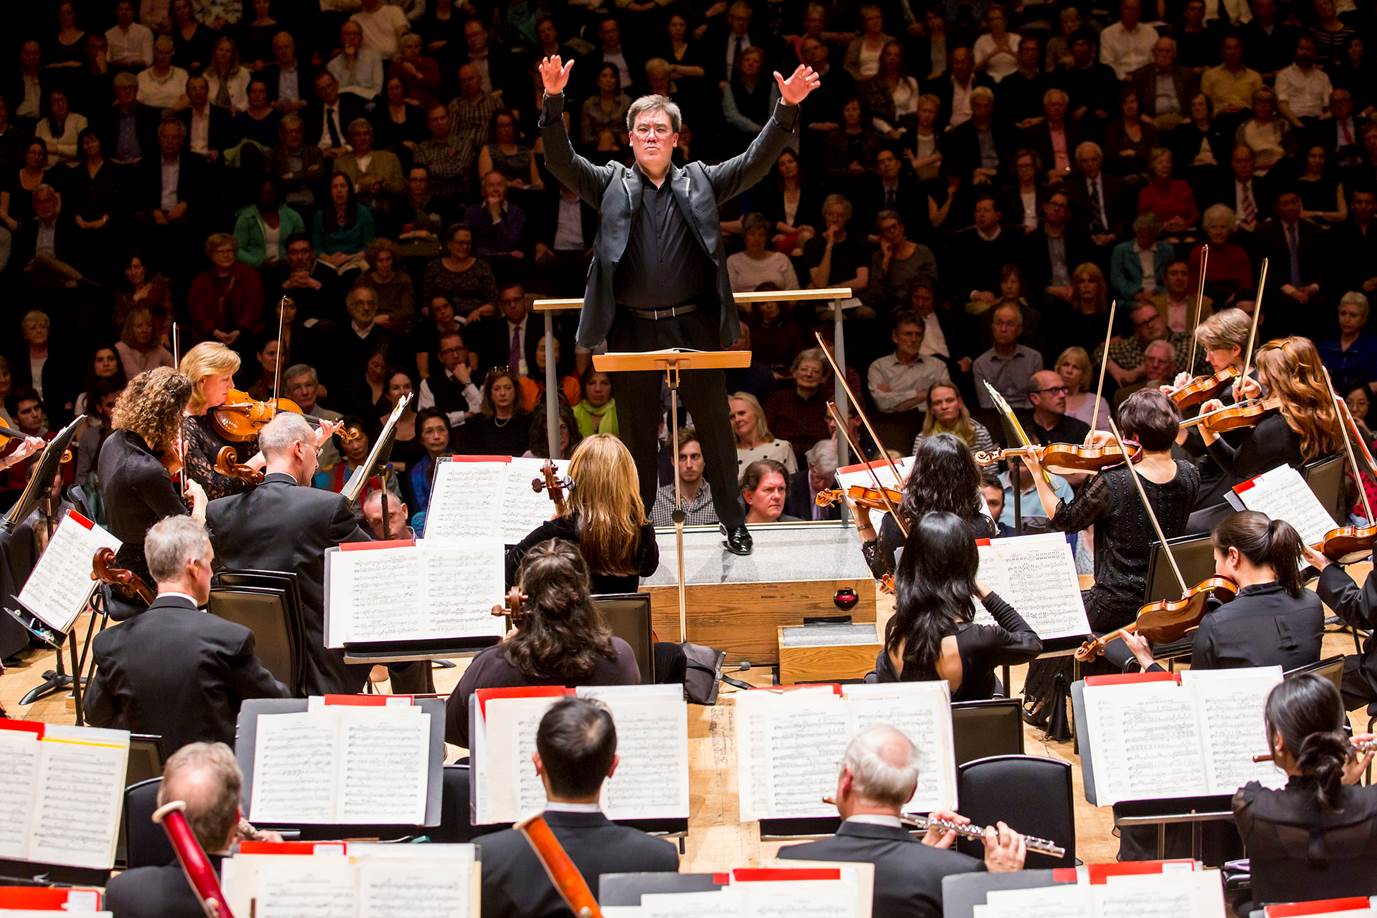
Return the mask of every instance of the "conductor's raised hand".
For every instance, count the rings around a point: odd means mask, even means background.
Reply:
[[[777,82],[782,100],[786,103],[792,105],[797,105],[811,92],[820,86],[820,77],[810,66],[800,65],[787,80],[776,70],[773,75]]]
[[[538,66],[545,93],[549,95],[562,94],[568,82],[570,72],[574,64],[574,59],[564,63],[559,55],[553,55],[543,59]]]

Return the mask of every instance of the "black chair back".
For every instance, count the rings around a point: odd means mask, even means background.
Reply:
[[[1197,583],[1213,574],[1215,569],[1212,538],[1208,533],[1203,535],[1192,535],[1176,537],[1168,540],[1172,555],[1180,568],[1182,576],[1188,585]],[[1149,563],[1144,598],[1144,602],[1154,602],[1164,599],[1180,599],[1181,588],[1173,568],[1160,541],[1152,540],[1149,547]]]
[[[256,654],[268,671],[298,696],[303,694],[301,690],[303,648],[293,627],[287,592],[280,588],[248,587],[212,587],[207,608],[210,613],[245,626],[254,634]]]
[[[641,673],[643,684],[652,684],[656,681],[654,640],[651,619],[651,602],[649,593],[629,593],[625,594],[600,594],[592,597],[604,620],[613,633],[627,642],[633,650]]]
[[[1346,453],[1342,452],[1307,464],[1301,470],[1301,476],[1314,493],[1321,504],[1341,526],[1348,520],[1348,511],[1345,505],[1347,462]]]
[[[305,614],[296,574],[291,572],[244,569],[239,571],[226,569],[216,573],[211,586],[229,589],[246,588],[275,589],[284,591],[288,615],[288,624],[298,649],[297,663],[298,671],[304,675],[306,668]],[[290,686],[297,694],[304,694],[304,687]]]
[[[1284,673],[1284,678],[1289,678],[1308,673],[1318,676],[1331,682],[1337,691],[1342,695],[1343,685],[1344,655],[1337,655],[1295,668]]]
[[[435,843],[468,843],[484,831],[492,831],[488,828],[480,830],[474,828],[471,822],[470,766],[466,764],[445,764],[442,773],[442,812],[440,825],[427,833]]]
[[[152,821],[152,816],[157,808],[157,797],[162,778],[157,776],[126,787],[124,798],[123,821],[127,831],[127,864],[130,869],[148,866],[162,866],[171,863],[175,856],[163,828]]]
[[[951,707],[956,765],[993,756],[1024,754],[1024,734],[1020,700],[1011,698],[996,698],[987,700],[953,702]]]
[[[1075,866],[1075,829],[1071,766],[1068,762],[1044,757],[1021,755],[1001,755],[977,760],[958,765],[958,795],[960,812],[979,825],[994,825],[1001,820],[1020,833],[1048,839],[1065,848],[1067,854],[1059,859],[1029,852],[1026,863],[1028,869]],[[982,857],[983,845],[977,841],[958,839],[958,848],[975,857]]]
[[[124,784],[126,788],[151,779],[160,778],[163,771],[164,759],[161,748],[161,736],[149,734],[132,734]],[[117,839],[116,856],[116,866],[123,867],[127,865],[128,835],[127,821],[122,818]]]

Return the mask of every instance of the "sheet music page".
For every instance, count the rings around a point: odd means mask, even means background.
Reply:
[[[1091,915],[1095,918],[1208,918],[1225,914],[1221,883],[1217,870],[1195,872],[1167,871],[1157,874],[1131,875],[1110,877],[1105,884],[1091,886]]]
[[[1062,918],[1088,914],[1090,899],[1089,886],[1072,883],[1045,887],[1011,890],[990,890],[986,896],[986,903],[974,905],[973,918]]]
[[[357,864],[358,918],[416,918],[423,915],[435,918],[466,918],[477,913],[470,910],[474,874],[471,861],[466,865],[444,860],[426,860],[382,858]],[[407,845],[396,847],[415,848],[424,846]]]
[[[617,731],[619,764],[613,776],[603,786],[603,809],[610,819],[650,819],[689,818],[689,806],[687,705],[680,685],[663,685],[588,687],[577,688],[578,696],[598,699],[610,709]]]
[[[641,918],[702,918],[707,915],[722,915],[741,914],[742,899],[739,887],[728,886],[718,890],[683,893],[650,893],[642,895],[640,907],[633,913]],[[604,915],[611,915],[605,907]]]
[[[425,538],[429,540],[489,537],[493,535],[493,523],[505,519],[509,478],[507,461],[464,461],[457,459],[437,463],[431,501],[426,515]]]
[[[93,524],[89,530],[69,511],[62,520],[17,597],[20,603],[48,626],[60,632],[67,632],[86,603],[95,585],[91,578],[94,554],[99,548],[108,547],[116,550],[123,544],[101,526]]]
[[[130,740],[128,731],[56,725],[48,725],[40,743],[39,784],[32,817],[32,840],[29,859],[38,862],[102,869],[113,867],[123,796]]]
[[[25,731],[0,730],[0,858],[27,860],[30,840],[30,821],[39,784],[40,743],[36,734]]]
[[[266,715],[258,717],[249,820],[273,824],[293,823],[328,824],[334,822],[339,769],[344,757],[337,758],[338,720],[309,712]]]
[[[956,774],[949,688],[945,681],[847,685],[842,688],[852,719],[847,740],[873,724],[887,724],[902,731],[917,746],[919,778],[915,793],[907,805],[908,810],[920,812],[957,808]]]
[[[850,718],[848,708],[838,696],[829,691],[754,692],[744,693],[747,712],[747,741],[742,743],[741,704],[744,696],[738,695],[738,757],[754,755],[749,777],[751,784],[749,802],[746,786],[741,786],[742,809],[749,805],[756,819],[834,816],[835,808],[821,799],[833,793],[842,756],[849,741]]]
[[[978,545],[979,563],[977,578],[986,588],[996,593],[1014,608],[1043,640],[1054,638],[1087,635],[1090,631],[1071,550],[1063,533],[1046,533],[1034,535],[993,539]],[[983,624],[995,624],[994,620],[978,602],[977,621]]]
[[[1084,688],[1088,737],[1082,737],[1082,743],[1090,742],[1097,805],[1104,806],[1123,800],[1153,799],[1208,794],[1206,768],[1193,700],[1173,682],[1151,682]]]
[[[1252,480],[1250,487],[1236,486],[1235,492],[1246,508],[1264,513],[1271,518],[1286,520],[1296,529],[1305,544],[1318,545],[1326,533],[1338,526],[1296,469],[1285,465],[1266,472]]]
[[[412,546],[331,551],[326,554],[328,620],[327,647],[341,648],[349,641],[388,641],[408,639],[423,628],[429,614],[424,562],[419,550]]]
[[[1268,787],[1282,788],[1287,780],[1286,773],[1271,762],[1253,763],[1252,756],[1270,750],[1264,722],[1264,711],[1267,696],[1273,687],[1283,680],[1280,666],[1219,670],[1186,670],[1181,673],[1183,690],[1195,699],[1211,793],[1232,794],[1241,786],[1255,780]]]
[[[543,480],[542,468],[547,460],[534,457],[513,457],[508,470],[505,503],[500,528],[503,542],[507,544],[517,544],[540,525],[553,517],[556,509],[546,490],[536,491],[530,486],[533,480]],[[567,478],[568,459],[555,460],[558,478]]]
[[[345,918],[358,914],[356,886],[357,874],[355,867],[344,857],[281,856],[263,859],[256,866],[254,916],[258,918]]]
[[[492,606],[501,602],[505,594],[504,545],[498,540],[490,537],[485,539],[423,540],[418,547],[423,559],[424,621],[417,630],[407,637],[417,639],[489,636],[501,638],[507,627],[507,619],[491,614]]]
[[[378,708],[333,708],[341,724],[342,773],[340,794],[335,821],[341,824],[421,825],[425,818],[430,758],[430,714],[415,706],[390,706]]]
[[[741,900],[740,913],[755,918],[859,918],[860,911],[859,894],[856,878],[852,872],[843,870],[840,880],[760,881],[735,883],[730,887],[737,890]]]
[[[497,698],[487,701],[482,752],[487,754],[483,765],[485,781],[477,785],[479,824],[513,822],[535,809],[542,809],[546,800],[543,787],[532,762],[537,728],[546,711],[559,699],[555,695],[524,698]],[[481,751],[476,747],[470,752],[476,757]]]

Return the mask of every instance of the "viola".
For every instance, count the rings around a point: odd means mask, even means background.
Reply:
[[[1207,374],[1196,377],[1189,382],[1171,391],[1168,395],[1181,411],[1194,407],[1219,396],[1240,377],[1239,371],[1232,367],[1228,367],[1213,374]]]
[[[978,465],[990,465],[1010,457],[1023,457],[1032,454],[1045,469],[1055,474],[1073,474],[1096,473],[1123,464],[1124,454],[1117,444],[1112,443],[1101,446],[1086,446],[1064,443],[1055,443],[1042,446],[1016,447],[999,450],[980,451],[975,454],[975,460]],[[1136,462],[1142,459],[1141,445],[1130,443],[1130,460]]]
[[[108,547],[103,547],[94,552],[91,579],[112,586],[125,597],[131,599],[138,598],[150,606],[155,598],[155,594],[139,576],[130,570],[115,567],[116,554],[114,550]]]
[[[210,411],[210,418],[215,429],[223,438],[232,442],[248,442],[257,437],[262,428],[280,412],[289,412],[301,415],[308,421],[317,425],[329,423],[318,417],[306,414],[298,404],[290,399],[282,398],[255,400],[242,390],[231,389],[224,403]],[[339,434],[344,440],[353,440],[362,434],[357,428],[346,427],[340,429]]]
[[[574,483],[567,477],[561,479],[558,475],[558,468],[552,459],[547,459],[541,469],[543,477],[532,480],[531,485],[533,491],[537,493],[543,490],[547,492],[547,496],[555,503],[557,516],[564,516],[567,512],[567,507],[565,499],[565,491],[573,491]]]
[[[1275,396],[1260,400],[1250,400],[1201,414],[1196,417],[1181,422],[1180,427],[1184,429],[1200,426],[1219,434],[1254,426],[1272,412],[1279,409],[1281,402],[1279,397]]]
[[[248,465],[239,463],[234,447],[226,446],[221,448],[217,454],[214,467],[216,472],[227,477],[245,481],[253,485],[261,483],[264,477],[263,472]]]
[[[1159,601],[1145,604],[1139,610],[1134,623],[1084,642],[1075,653],[1076,660],[1086,662],[1103,653],[1105,646],[1127,633],[1134,633],[1156,643],[1178,640],[1191,630],[1197,627],[1208,610],[1208,600],[1213,597],[1222,603],[1230,601],[1237,595],[1238,587],[1230,578],[1212,575],[1185,591],[1180,599]]]
[[[526,614],[522,605],[528,600],[528,596],[521,591],[519,587],[513,586],[508,591],[503,602],[493,606],[490,613],[494,616],[508,617],[513,628],[519,627],[524,620]]]
[[[889,506],[884,502],[888,500],[890,505],[898,507],[902,504],[903,496],[901,492],[891,488],[879,489],[853,485],[845,489],[826,489],[819,491],[815,497],[815,504],[820,507],[829,507],[846,498],[868,509],[880,511],[889,511]]]

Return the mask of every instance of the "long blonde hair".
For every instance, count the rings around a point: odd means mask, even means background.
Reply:
[[[599,433],[584,439],[575,450],[570,460],[569,475],[576,485],[568,500],[568,513],[578,515],[579,545],[590,572],[624,575],[637,573],[641,527],[647,522],[635,464],[627,447],[613,435]]]
[[[192,413],[200,413],[206,405],[202,389],[204,380],[212,376],[237,372],[241,364],[240,357],[225,345],[217,341],[205,341],[192,347],[181,359],[179,370],[193,383],[193,392],[188,407]]]
[[[1091,369],[1091,362],[1088,354],[1085,349],[1079,346],[1071,346],[1062,351],[1051,368],[1059,373],[1059,367],[1064,363],[1069,361],[1077,364],[1080,370],[1079,387],[1077,391],[1069,394],[1080,394],[1088,391]]]
[[[729,395],[729,401],[744,401],[751,409],[755,418],[755,429],[752,437],[759,443],[773,442],[775,438],[768,428],[764,411],[758,399],[753,394],[743,391],[739,391]]]
[[[948,383],[939,383],[930,387],[928,391],[926,412],[921,435],[925,437],[940,433],[950,433],[964,441],[971,447],[975,447],[975,432],[968,407],[956,386]],[[940,426],[932,408],[934,393],[940,389],[950,389],[957,397],[960,407],[959,417],[950,428]]]
[[[1300,438],[1302,455],[1307,462],[1336,452],[1342,445],[1342,436],[1318,352],[1310,339],[1296,336],[1270,341],[1258,348],[1255,357],[1259,379],[1268,390],[1267,395],[1280,397],[1280,412],[1287,424]]]

